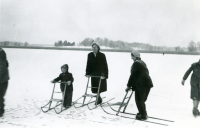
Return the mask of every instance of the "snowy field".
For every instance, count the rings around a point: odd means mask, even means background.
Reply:
[[[132,119],[128,119],[117,116],[108,115],[99,107],[93,110],[89,110],[87,106],[80,108],[76,108],[72,107],[58,115],[52,110],[47,113],[41,112],[40,107],[46,104],[50,98],[52,91],[54,85],[49,82],[61,73],[60,66],[64,64],[69,64],[69,72],[73,73],[74,83],[73,101],[74,101],[83,95],[85,91],[87,80],[85,76],[85,71],[88,51],[75,51],[53,50],[18,49],[3,48],[6,52],[9,63],[10,78],[9,85],[5,98],[6,107],[5,105],[6,112],[3,118],[0,118],[0,128],[13,128],[17,127],[22,128],[48,128],[81,127],[85,128],[94,127],[116,127],[153,128],[164,128],[165,126],[139,121]],[[170,128],[200,128],[200,117],[194,118],[192,114],[192,101],[190,98],[190,75],[184,86],[181,85],[181,81],[184,74],[193,62],[197,62],[200,57],[198,56],[183,55],[153,54],[142,53],[141,56],[148,66],[154,85],[146,102],[148,115],[154,117],[176,121],[173,123],[149,119],[150,121],[168,124]],[[108,91],[101,94],[106,97],[106,99],[114,97],[116,98],[109,103],[121,102],[125,94],[125,89],[130,73],[130,68],[133,62],[129,53],[105,52],[109,70]],[[126,111],[130,113],[137,113],[137,108],[136,108],[133,96]],[[110,112],[114,112],[107,107],[104,108]],[[56,97],[62,97],[58,93]],[[59,86],[58,84],[56,89],[59,90]],[[119,106],[115,106],[116,110]]]

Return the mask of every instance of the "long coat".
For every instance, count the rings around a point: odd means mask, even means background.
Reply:
[[[7,60],[5,51],[1,48],[0,49],[0,83],[3,83],[8,81],[9,79],[8,65],[8,61]]]
[[[194,63],[191,65],[191,66],[186,72],[183,78],[183,80],[186,80],[191,72],[193,71],[192,75],[191,76],[190,82],[191,86],[197,86],[195,85],[200,84],[200,66],[198,62]]]
[[[61,91],[64,92],[65,85],[66,87],[66,92],[70,92],[73,91],[73,83],[74,79],[72,73],[67,72],[65,73],[61,73],[58,77],[53,80],[56,81],[60,81],[60,79],[62,83],[63,82],[71,81],[71,84],[70,85],[66,85],[63,83],[60,84]]]
[[[103,92],[107,91],[107,83],[106,79],[108,79],[108,67],[105,55],[106,54],[99,52],[96,54],[96,57],[93,52],[90,52],[88,55],[86,69],[86,75],[95,76],[103,76],[106,78],[101,80],[100,93]],[[92,77],[91,80],[92,87],[99,87],[99,82],[100,78]],[[92,88],[92,93],[96,93],[98,92],[98,88]]]
[[[148,69],[145,63],[141,60],[136,60],[133,64],[131,68],[131,74],[129,78],[127,86],[131,88],[135,91],[136,90],[144,90],[144,89],[153,87],[153,84],[151,78],[150,78]]]

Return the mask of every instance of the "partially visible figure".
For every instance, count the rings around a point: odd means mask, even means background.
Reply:
[[[65,65],[61,66],[61,70],[62,72],[58,77],[51,81],[53,83],[60,81],[62,82],[66,82],[66,84],[65,83],[61,83],[60,86],[61,91],[64,98],[63,107],[68,108],[72,105],[72,101],[73,89],[73,83],[74,79],[72,73],[68,72],[69,67],[68,66],[67,64],[63,64]],[[66,90],[65,94],[64,96],[64,91],[66,85]]]
[[[105,54],[100,52],[100,48],[98,44],[97,43],[93,43],[92,46],[93,52],[91,52],[88,54],[86,70],[86,77],[95,76],[102,76],[100,77],[102,78],[92,77],[91,79],[91,83],[92,87],[98,87],[96,88],[91,88],[92,93],[98,93],[99,82],[101,78],[100,92],[99,93],[99,94],[103,92],[107,91],[107,83],[106,79],[108,79],[108,67]],[[98,100],[97,98],[97,103],[94,103],[97,105],[102,103],[102,99],[100,95],[99,96]]]
[[[8,85],[9,76],[8,67],[8,63],[5,51],[1,48],[0,49],[0,117],[2,117],[4,113],[5,110],[4,109],[5,104],[4,103],[4,97],[6,93]]]
[[[163,51],[163,57],[165,53]]]
[[[137,113],[136,118],[138,120],[147,120],[148,116],[147,114],[146,107],[145,103],[149,94],[150,90],[153,86],[153,84],[151,78],[150,78],[148,69],[144,61],[141,60],[140,54],[138,51],[134,50],[131,53],[131,58],[132,58],[134,62],[131,68],[131,74],[128,81],[126,91],[127,93],[131,88],[134,92],[135,90],[135,99],[136,105],[138,109],[139,113]]]
[[[193,71],[190,81],[191,87],[191,92],[190,97],[193,101],[193,108],[192,112],[194,116],[194,117],[199,116],[200,116],[200,111],[199,113],[198,107],[200,100],[200,58],[199,61],[195,63],[194,62],[191,66],[186,72],[181,83],[182,83],[183,86],[184,84],[186,79],[188,78],[189,74]]]

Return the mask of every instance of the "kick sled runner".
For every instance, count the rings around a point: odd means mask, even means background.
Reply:
[[[97,108],[99,105],[100,107],[100,104],[97,104],[98,98],[99,100],[100,92],[99,94],[100,90],[101,80],[101,76],[90,76],[88,79],[86,89],[84,95],[83,95],[75,101],[73,105],[74,105],[75,108],[79,108],[87,105],[90,110]],[[99,86],[97,87],[89,87],[89,83],[90,77],[96,77],[100,79],[99,82]],[[87,92],[88,88],[97,88],[98,90],[98,91],[96,95],[92,94],[88,94]],[[114,99],[113,97],[112,99],[110,99],[105,102],[101,103],[101,105],[104,104]],[[93,103],[95,103],[95,106],[91,107],[92,102]],[[87,96],[89,99],[89,100],[87,103],[86,100]],[[102,97],[103,100],[105,97]]]
[[[116,109],[115,109],[111,106],[116,104],[108,104],[110,103],[106,102],[107,105],[105,106],[109,106],[109,107],[112,111],[112,113],[105,110],[107,109],[104,108],[105,104],[103,106],[102,104],[100,105],[103,111],[108,114],[111,115],[120,116],[118,117],[133,119],[137,120],[137,119],[134,117],[131,116],[135,115],[137,114],[134,114],[125,112],[131,98],[133,93],[133,91],[128,91],[125,95],[125,97],[124,97],[122,102],[118,104],[120,104],[120,105],[117,111]],[[175,122],[173,121],[164,119],[152,117],[148,116],[148,120],[143,120],[143,121],[145,122],[161,125],[168,126],[168,124],[158,123],[158,121],[171,122]],[[158,120],[154,122],[155,121],[151,121],[152,119],[154,120]],[[115,115],[113,112],[113,111],[117,113]],[[129,94],[127,93],[132,92]],[[122,107],[123,109],[121,112]],[[142,121],[142,120],[138,120],[139,121]]]

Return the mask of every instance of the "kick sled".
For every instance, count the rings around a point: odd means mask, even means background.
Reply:
[[[101,78],[101,76],[90,76],[88,79],[86,89],[84,95],[83,95],[74,102],[74,106],[75,108],[79,108],[87,105],[90,110],[97,108],[99,105],[100,107],[100,104],[97,104],[97,100],[98,102],[97,98],[98,99],[100,95],[99,91],[100,93]],[[100,79],[99,82],[99,86],[97,87],[89,87],[89,83],[90,77],[98,77]],[[92,94],[88,94],[87,92],[88,88],[98,88],[98,91],[96,95]],[[101,103],[101,105],[104,104],[114,99],[114,98],[111,99],[105,102]],[[86,99],[87,97],[90,98],[88,102],[86,104]],[[95,103],[95,106],[91,107],[92,102],[93,103]],[[105,97],[102,97],[103,100]],[[96,100],[93,100],[94,99]]]
[[[45,113],[53,109],[54,109],[57,114],[61,113],[62,112],[67,109],[69,109],[64,107],[63,107],[65,92],[66,94],[66,87],[65,85],[64,92],[64,96],[63,94],[62,99],[55,99],[53,98],[54,94],[55,93],[63,93],[61,92],[55,92],[55,90],[56,83],[67,83],[65,82],[55,82],[53,88],[52,94],[50,99],[48,103],[45,105],[41,107],[41,110]],[[56,105],[52,107],[51,106],[53,102],[56,102]],[[72,105],[74,104],[73,102]]]
[[[130,90],[127,92],[126,93],[121,103],[116,103],[119,105],[120,105],[118,109],[119,110],[114,109],[112,106],[117,104],[109,104],[108,102],[106,103],[112,111],[116,112],[116,114],[109,112],[105,110],[104,105],[101,105],[102,110],[106,113],[110,115],[113,115],[118,116],[124,118],[134,119],[137,120],[135,117],[130,117],[137,114],[134,114],[125,112],[131,98],[133,93],[134,92]],[[169,125],[165,124],[152,121],[149,121],[149,119],[153,119],[161,121],[170,122],[175,122],[173,121],[164,119],[152,117],[148,116],[148,120],[144,120],[142,121],[155,124],[167,126]],[[137,121],[141,121],[143,120],[139,120]],[[127,93],[132,92],[129,94]],[[121,112],[122,107],[123,109]]]

